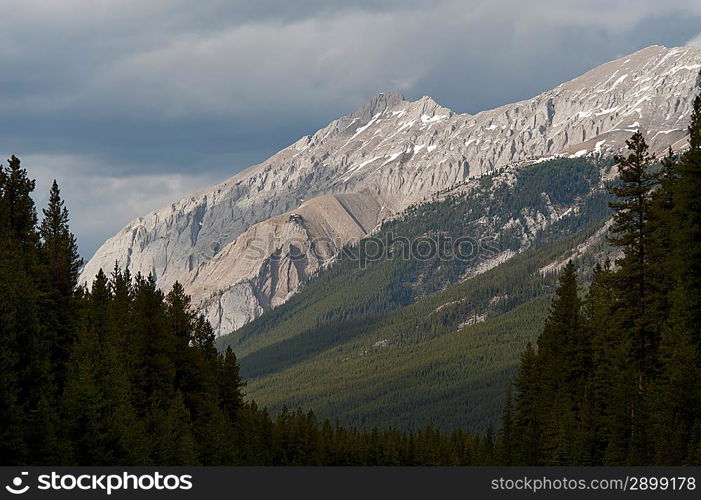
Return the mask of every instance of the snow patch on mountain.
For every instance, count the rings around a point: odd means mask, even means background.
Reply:
[[[81,271],[80,282],[90,282],[100,268],[112,269],[116,263],[136,273],[155,274],[159,286],[166,289],[179,280],[192,295],[195,306],[203,307],[221,335],[238,327],[283,301],[337,249],[337,241],[324,246],[319,257],[297,263],[290,254],[313,246],[313,239],[328,234],[351,240],[360,238],[384,219],[457,184],[510,165],[522,165],[554,157],[614,153],[623,148],[632,131],[640,130],[648,137],[653,152],[664,152],[668,146],[683,147],[701,59],[701,49],[692,47],[670,49],[654,45],[594,69],[533,98],[470,115],[455,113],[426,96],[412,102],[395,93],[379,94],[355,111],[300,139],[263,162],[211,188],[198,192],[130,222],[100,248]],[[243,253],[244,244],[252,245],[260,236],[280,242],[262,246],[256,254]],[[302,221],[290,220],[289,215],[306,210]]]

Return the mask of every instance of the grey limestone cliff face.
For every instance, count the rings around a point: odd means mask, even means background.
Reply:
[[[264,161],[219,184],[136,219],[102,245],[82,271],[81,281],[90,281],[100,268],[111,269],[115,263],[132,271],[155,275],[159,286],[166,289],[179,280],[210,319],[219,334],[228,333],[288,299],[300,283],[332,258],[342,245],[367,235],[384,219],[463,180],[499,168],[557,155],[605,154],[618,151],[633,131],[642,130],[654,151],[663,151],[669,146],[684,147],[687,125],[701,63],[701,49],[652,46],[620,59],[605,64],[536,97],[472,115],[455,113],[426,96],[411,102],[396,94],[379,94],[356,111],[334,121],[311,136],[306,136]]]

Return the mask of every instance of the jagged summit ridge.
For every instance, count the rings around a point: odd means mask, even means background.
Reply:
[[[393,93],[379,93],[371,98],[371,99],[355,111],[348,116],[352,119],[357,119],[365,122],[369,121],[372,117],[385,111],[393,109],[397,105],[405,101],[405,97],[401,94]]]
[[[293,293],[297,284],[321,265],[312,260],[300,267],[284,260],[291,249],[284,244],[266,250],[284,256],[273,264],[268,253],[243,264],[235,262],[242,257],[234,251],[257,234],[289,234],[307,241],[322,232],[350,240],[361,237],[385,217],[456,183],[506,165],[560,154],[577,155],[617,151],[634,130],[644,131],[653,149],[661,151],[671,144],[683,145],[701,60],[701,49],[652,46],[594,69],[533,98],[471,115],[456,113],[426,96],[411,102],[399,94],[379,94],[352,113],[335,120],[312,135],[303,137],[267,160],[240,173],[218,185],[186,197],[148,215],[136,219],[107,241],[83,269],[81,280],[90,281],[99,268],[111,269],[115,262],[133,272],[154,273],[160,287],[169,288],[177,279],[186,286],[196,304],[205,308],[221,334],[247,322]],[[301,225],[279,216],[304,207],[309,213]],[[347,230],[352,219],[365,221]],[[237,269],[231,274],[211,270]],[[336,248],[332,245],[324,250],[331,254]]]

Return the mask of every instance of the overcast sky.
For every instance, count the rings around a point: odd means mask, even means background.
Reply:
[[[482,1],[432,0],[250,0],[0,0],[0,155],[17,154],[38,182],[37,201],[43,204],[50,181],[57,177],[72,213],[72,226],[79,239],[81,253],[87,258],[106,239],[132,219],[188,193],[223,180],[354,109],[378,92],[400,92],[412,99],[427,95],[458,112],[475,112],[536,95],[599,64],[653,44],[676,46],[701,42],[701,2],[697,0]]]

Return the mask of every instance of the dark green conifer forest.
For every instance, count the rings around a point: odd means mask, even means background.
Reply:
[[[610,188],[615,196],[610,241],[621,257],[597,266],[587,291],[579,289],[575,267],[570,263],[562,272],[558,289],[537,346],[527,345],[514,383],[516,398],[506,406],[503,439],[509,444],[509,464],[546,465],[678,465],[701,464],[701,345],[700,312],[701,283],[699,251],[701,238],[701,96],[695,99],[690,130],[690,148],[679,156],[670,152],[656,169],[644,138],[638,131],[628,142],[628,154],[618,157],[620,182]]]
[[[253,402],[245,402],[237,358],[230,348],[221,353],[214,348],[214,332],[204,317],[195,313],[179,282],[166,294],[157,288],[153,277],[135,276],[116,267],[108,274],[99,272],[89,290],[76,284],[80,262],[75,239],[69,228],[69,215],[56,182],[51,189],[49,205],[39,222],[32,195],[35,185],[14,155],[0,172],[0,465],[413,465],[476,464],[494,461],[494,439],[459,431],[443,435],[430,426],[421,432],[406,434],[391,429],[364,431],[318,421],[312,412],[284,410],[274,418]]]
[[[14,155],[0,170],[0,465],[596,465],[701,464],[701,143],[701,95],[695,99],[690,128],[690,148],[678,156],[671,152],[659,163],[650,155],[642,133],[633,134],[626,154],[617,157],[620,180],[612,185],[612,223],[609,239],[617,258],[597,264],[590,280],[582,280],[572,261],[564,267],[545,323],[536,344],[528,343],[507,397],[499,429],[478,433],[467,429],[439,430],[430,424],[418,431],[345,426],[316,418],[311,411],[284,409],[273,416],[245,396],[245,384],[233,349],[217,350],[211,324],[195,311],[179,282],[166,292],[159,290],[153,277],[132,274],[117,267],[100,272],[89,287],[78,286],[77,279],[82,262],[69,226],[69,213],[54,181],[47,206],[39,216],[32,197],[36,185]],[[378,310],[395,307],[384,303]]]

